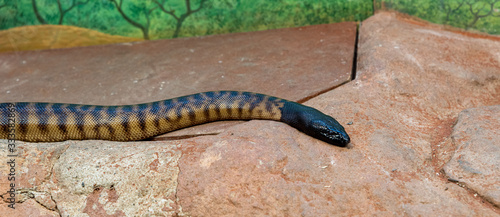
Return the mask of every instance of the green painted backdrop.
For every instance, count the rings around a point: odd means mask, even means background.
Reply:
[[[109,34],[148,39],[184,37],[224,33],[235,32],[241,32],[299,26],[346,21],[360,21],[373,14],[373,5],[372,0],[232,0],[0,0],[0,29],[7,29],[20,26],[46,24],[78,26]]]
[[[143,40],[196,36],[227,33],[252,31],[348,21],[362,21],[373,14],[375,10],[394,10],[424,19],[435,23],[449,25],[468,30],[480,31],[492,34],[500,34],[500,0],[0,0],[0,31],[0,44],[0,52],[8,51],[55,48],[113,43]]]
[[[500,34],[500,0],[375,0],[377,7],[383,10],[395,10],[430,21],[434,23],[449,25],[468,30],[476,30],[492,34]]]

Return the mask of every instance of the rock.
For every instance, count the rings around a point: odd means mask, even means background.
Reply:
[[[58,203],[59,210],[65,215],[73,216],[82,212],[92,216],[100,216],[108,214],[134,216],[145,214],[157,215],[161,213],[170,215],[181,212],[176,204],[175,192],[177,187],[177,178],[179,171],[177,162],[181,154],[174,143],[136,142],[124,143],[93,141],[83,141],[70,146],[54,166],[54,174],[50,181],[58,191],[53,192],[53,197]],[[146,209],[143,204],[148,204]]]
[[[356,80],[311,99],[305,103],[337,118],[344,125],[352,140],[351,149],[332,147],[304,135],[290,128],[280,128],[280,123],[253,121],[230,128],[216,138],[200,137],[184,153],[179,162],[180,170],[178,196],[184,212],[190,215],[278,215],[329,216],[333,215],[428,216],[434,215],[451,216],[492,216],[497,214],[497,209],[486,201],[469,194],[468,190],[447,180],[441,172],[443,164],[449,160],[445,150],[453,150],[447,142],[453,125],[459,112],[465,108],[499,103],[498,93],[500,62],[490,62],[497,54],[487,52],[500,50],[498,41],[475,38],[441,30],[433,25],[416,24],[407,22],[396,14],[381,13],[364,22],[360,30],[360,48],[358,52],[358,76]],[[486,55],[479,58],[470,58],[468,51]],[[433,50],[446,52],[447,57],[442,56]],[[458,65],[447,62],[446,58],[452,58]]]
[[[453,129],[452,137],[454,144],[457,148],[451,160],[445,165],[444,170],[449,179],[464,184],[475,192],[497,206],[500,206],[500,143],[500,135],[498,131],[500,128],[500,105],[492,106],[467,109],[461,112],[458,117],[457,123]]]
[[[0,213],[4,216],[29,216],[50,217],[55,217],[60,216],[58,212],[48,209],[41,204],[37,203],[37,201],[35,200],[28,200],[24,202],[16,204],[14,209],[8,208],[6,204],[4,204],[0,203]]]

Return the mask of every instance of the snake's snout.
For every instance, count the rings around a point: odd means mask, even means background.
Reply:
[[[347,146],[350,142],[350,138],[343,127],[334,119],[328,116],[329,118],[318,120],[313,121],[312,128],[314,128],[316,133],[315,137],[331,144],[343,147]]]
[[[319,111],[313,108],[309,107],[296,103],[289,102],[285,104],[283,110],[283,114],[281,121],[286,123],[313,137],[328,143],[334,145],[342,147],[346,147],[350,142],[350,138],[341,124],[337,122],[334,118]]]

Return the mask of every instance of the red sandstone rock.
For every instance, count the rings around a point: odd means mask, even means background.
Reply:
[[[476,196],[481,196],[497,206],[500,206],[500,177],[500,136],[499,132],[500,126],[500,105],[485,107],[466,109],[460,113],[456,124],[453,129],[452,137],[456,149],[451,160],[445,165],[444,169],[450,180],[459,182],[476,192]]]
[[[182,147],[187,147],[179,163],[180,167],[179,186],[177,195],[184,212],[193,215],[279,215],[330,216],[334,215],[429,216],[433,215],[452,216],[489,216],[498,214],[498,210],[486,201],[469,193],[467,189],[448,181],[441,171],[444,162],[448,161],[448,155],[439,153],[451,149],[445,141],[459,112],[465,108],[498,103],[500,62],[490,62],[500,48],[499,41],[472,38],[455,33],[443,31],[431,26],[409,24],[401,21],[394,14],[382,13],[365,21],[362,26],[358,64],[358,79],[312,99],[306,103],[337,118],[341,123],[354,122],[346,127],[352,138],[352,149],[345,149],[329,146],[274,122],[254,121],[231,128],[216,138],[201,137]]]

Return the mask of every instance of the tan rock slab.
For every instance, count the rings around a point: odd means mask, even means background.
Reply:
[[[450,180],[463,183],[468,187],[496,205],[500,207],[500,135],[499,131],[500,127],[500,105],[491,106],[467,109],[460,113],[456,124],[453,129],[452,138],[457,148],[453,155],[452,159],[445,165],[444,170]]]
[[[195,216],[202,215],[212,216],[219,215],[348,216],[496,216],[500,213],[493,204],[472,193],[468,189],[447,180],[445,175],[441,173],[443,166],[451,156],[447,150],[454,151],[453,145],[447,144],[455,120],[462,109],[500,103],[500,62],[496,62],[500,49],[500,40],[483,39],[441,30],[437,27],[421,23],[409,22],[395,14],[381,13],[364,22],[360,30],[361,37],[358,64],[358,76],[356,80],[312,99],[305,103],[337,118],[345,126],[352,139],[351,150],[331,146],[313,139],[279,123],[264,121],[253,121],[233,127],[215,137],[198,137],[189,142],[179,162],[180,170],[178,196],[184,213]]]
[[[70,141],[59,143],[48,144],[28,143],[18,142],[19,150],[19,155],[16,167],[18,171],[16,176],[19,195],[16,199],[16,209],[24,210],[20,213],[9,211],[15,216],[23,216],[24,211],[32,209],[39,212],[52,211],[64,216],[100,216],[104,215],[133,216],[146,214],[153,215],[170,215],[183,212],[177,204],[176,193],[179,170],[178,163],[181,153],[178,146],[179,142],[134,142],[124,143],[88,140],[90,141]],[[8,183],[3,167],[1,189],[3,199],[7,198],[5,194]],[[1,210],[11,210],[7,205],[8,200],[0,202]],[[6,150],[6,140],[0,140],[0,150]],[[7,154],[3,152],[2,159],[6,159]],[[33,202],[38,206],[32,206]]]

